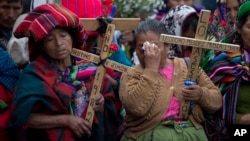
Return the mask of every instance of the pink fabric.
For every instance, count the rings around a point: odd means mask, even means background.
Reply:
[[[160,73],[165,76],[165,77],[168,82],[172,82],[173,75],[174,71],[174,66],[172,65],[168,66],[166,66],[166,67],[160,70]]]
[[[81,72],[77,74],[77,78],[80,78],[78,79],[83,78],[87,78],[89,76],[93,75],[96,70],[96,68],[90,68],[86,69],[86,70]]]
[[[79,16],[77,17],[84,18],[95,18],[99,16],[103,16],[102,6],[102,2],[99,0],[62,0],[62,5],[67,8],[73,12]]]
[[[172,95],[174,96],[172,97],[168,108],[163,116],[163,119],[166,119],[168,117],[177,116],[179,114],[180,104],[180,103],[176,96]],[[174,66],[172,65],[170,66],[166,66],[164,69],[160,70],[160,73],[165,76],[165,77],[168,82],[172,82],[174,70]]]
[[[174,96],[173,96],[171,100],[170,104],[166,112],[163,117],[163,119],[166,119],[168,117],[178,116],[180,108],[180,103],[178,99]]]

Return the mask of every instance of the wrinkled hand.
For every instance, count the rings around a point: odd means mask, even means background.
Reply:
[[[79,137],[81,137],[87,134],[89,137],[91,134],[91,128],[90,123],[86,120],[80,117],[75,116],[71,115],[68,115],[66,119],[66,123],[67,127],[69,127],[72,131],[75,134]]]
[[[248,114],[245,114],[241,117],[240,122],[240,124],[250,125],[250,113],[246,113]]]
[[[192,101],[196,102],[200,100],[202,96],[203,91],[201,87],[198,85],[189,85],[191,86],[187,86],[182,89],[182,95],[185,100]]]
[[[104,110],[104,100],[105,102],[103,95],[102,94],[98,94],[100,95],[96,96],[95,106],[93,107],[95,111],[98,111],[103,112]]]
[[[145,42],[143,46],[144,50],[145,60],[145,68],[148,68],[153,70],[157,72],[158,72],[159,66],[160,66],[161,58],[161,53],[159,47],[153,43],[154,44],[148,43],[150,42]]]

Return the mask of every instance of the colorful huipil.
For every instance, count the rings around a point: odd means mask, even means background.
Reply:
[[[96,68],[97,67],[93,64],[83,64],[85,65],[77,66],[71,66],[66,68],[65,71],[60,71],[59,74],[57,81],[62,82],[64,82],[73,87],[74,90],[71,105],[71,110],[73,114],[79,117],[81,116],[83,112],[86,108],[88,106],[88,102],[90,95],[89,91],[88,91],[84,82],[89,76],[94,75]]]

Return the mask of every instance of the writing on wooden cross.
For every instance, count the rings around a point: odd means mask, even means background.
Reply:
[[[103,77],[105,73],[105,67],[111,68],[117,71],[122,72],[127,72],[131,68],[127,66],[116,62],[109,59],[106,59],[104,63],[104,64],[98,66],[97,69],[95,76],[94,82],[92,88],[90,96],[90,98],[86,116],[85,119],[89,121],[92,126],[94,114],[93,106],[95,105],[95,99],[96,95],[98,95],[100,90]],[[74,48],[71,54],[71,55],[85,60],[93,63],[97,64],[103,59],[108,57],[109,49],[109,47],[111,43],[112,37],[114,30],[114,25],[109,24],[107,30],[107,31],[104,37],[104,41],[100,56],[90,53],[77,49]]]
[[[171,35],[168,35],[162,34],[160,38],[160,41],[173,44],[177,44],[186,46],[190,46],[192,47],[192,51],[190,59],[190,62],[188,66],[188,71],[187,80],[189,80],[196,81],[199,69],[199,66],[202,55],[202,50],[203,48],[207,49],[211,49],[221,51],[232,51],[230,52],[238,51],[239,47],[238,45],[234,45],[207,41],[205,39],[207,31],[210,12],[211,11],[206,10],[202,10],[199,17],[198,24],[196,30],[195,38],[188,38]],[[189,112],[190,101],[185,100],[181,103],[180,116],[186,119],[188,118]]]
[[[95,104],[95,99],[97,95],[98,95],[100,91],[103,78],[104,75],[106,71],[105,72],[105,67],[101,64],[97,66],[97,68],[93,84],[91,91],[89,102],[89,106],[88,106],[86,115],[85,119],[89,121],[91,124],[91,126],[93,121],[94,115],[94,110],[93,108]],[[101,49],[100,59],[101,61],[107,58],[109,54],[110,44],[111,46],[112,38],[114,33],[115,27],[115,25],[111,24],[109,24],[106,30],[105,37],[104,35],[103,45]]]
[[[105,72],[105,67],[111,68],[117,71],[122,72],[126,72],[131,68],[127,66],[108,59],[106,59],[106,61],[101,65],[97,67],[97,69],[92,89],[90,96],[90,100],[85,119],[88,120],[91,125],[93,121],[94,113],[93,107],[95,103],[94,102],[96,95],[99,94],[103,77]],[[108,34],[107,32],[104,38],[105,39],[104,42],[101,52],[101,57],[100,57],[97,55],[93,54],[77,49],[73,49],[71,55],[88,61],[93,63],[97,64],[102,60],[100,59],[107,58],[109,51],[109,46],[107,46],[111,44],[110,38],[114,31],[114,25],[111,26],[109,23],[107,30],[112,31]]]
[[[71,55],[85,60],[93,63],[98,64],[100,61],[100,57],[97,55],[90,53],[77,49],[73,48]],[[109,59],[107,59],[103,65],[108,68],[111,68],[119,72],[125,73],[123,72],[128,72],[129,69],[131,69],[131,67],[121,64]]]
[[[98,46],[101,46],[101,51],[100,56],[76,49],[73,49],[71,55],[88,61],[93,63],[98,64],[101,62],[105,62],[104,63],[97,66],[97,68],[92,88],[90,95],[89,104],[87,109],[87,113],[85,119],[89,121],[91,125],[92,125],[95,112],[94,111],[93,107],[95,104],[95,100],[96,96],[100,93],[101,86],[103,78],[106,72],[105,70],[106,68],[104,67],[108,67],[120,72],[127,72],[130,67],[124,65],[108,59],[109,51],[113,36],[115,28],[121,30],[132,30],[136,27],[140,20],[139,18],[128,18],[130,19],[122,18],[116,18],[114,19],[113,19],[111,24],[108,24],[105,35],[104,34],[103,40],[99,38],[98,41]],[[86,30],[90,30],[94,31],[98,28],[99,24],[99,23],[96,19],[92,18],[82,18],[80,19],[84,26]]]

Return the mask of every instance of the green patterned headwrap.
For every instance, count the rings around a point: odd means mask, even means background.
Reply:
[[[250,12],[250,1],[248,1],[246,2],[240,6],[239,11],[238,9],[237,20],[240,21],[244,14],[248,12],[249,10]]]

